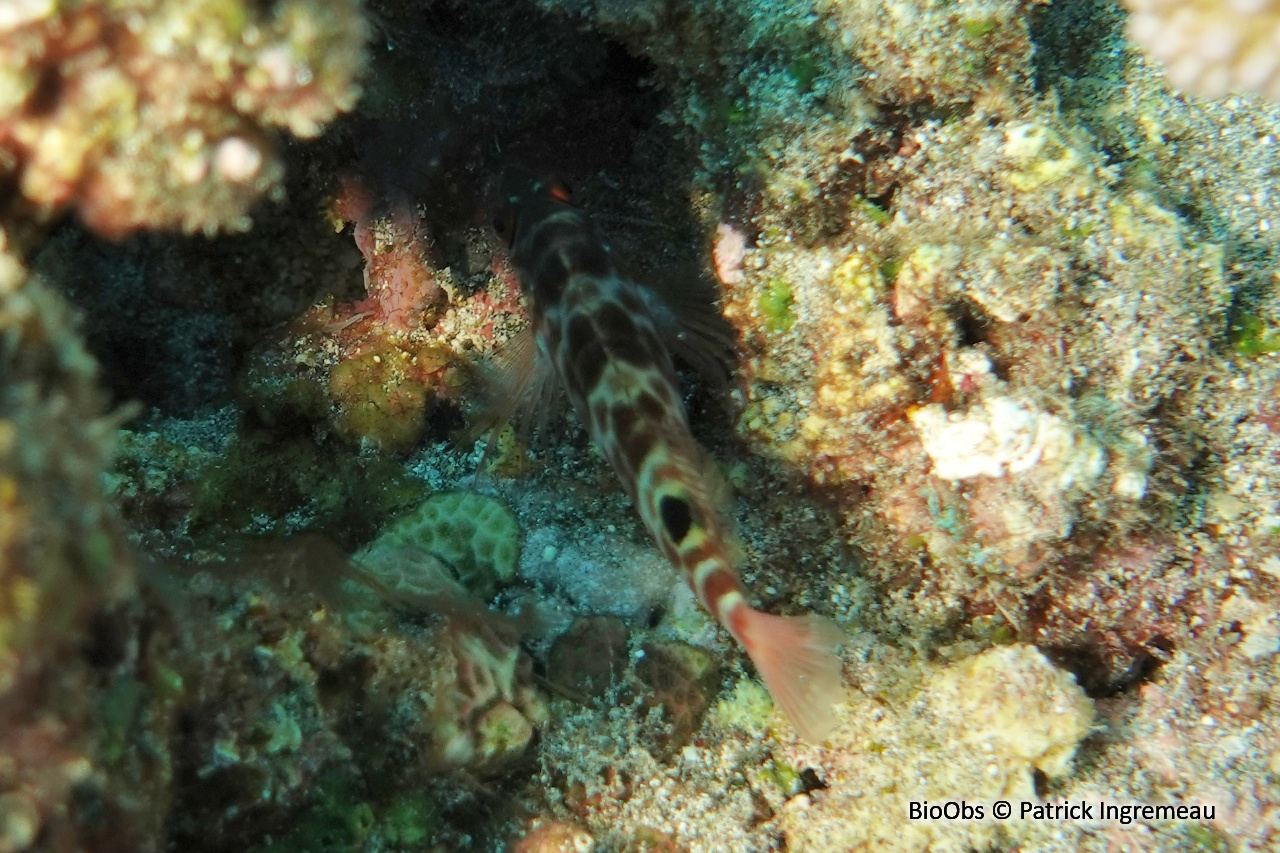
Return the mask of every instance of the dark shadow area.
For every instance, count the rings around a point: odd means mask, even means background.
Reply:
[[[1071,99],[1084,97],[1097,86],[1088,86],[1090,80],[1116,80],[1123,73],[1126,13],[1115,0],[1067,0],[1033,8],[1028,15],[1032,40],[1036,48],[1033,58],[1037,89],[1044,93],[1056,88],[1065,101],[1064,107],[1072,108]]]
[[[137,400],[160,415],[187,417],[234,400],[235,383],[255,348],[308,307],[331,294],[343,300],[362,297],[362,260],[349,231],[337,234],[320,214],[341,173],[361,171],[383,192],[404,191],[420,206],[443,267],[467,269],[468,240],[489,221],[498,179],[513,164],[558,174],[574,187],[577,199],[598,218],[620,261],[641,280],[661,278],[713,300],[700,230],[689,214],[687,190],[693,159],[657,120],[667,98],[650,80],[653,67],[618,44],[524,2],[441,3],[372,3],[372,65],[360,106],[312,144],[285,141],[286,201],[258,205],[250,233],[211,239],[149,234],[116,245],[91,236],[70,220],[49,241],[36,264],[83,312],[89,347],[102,366],[103,380],[118,404]],[[463,293],[484,283],[473,274]]]

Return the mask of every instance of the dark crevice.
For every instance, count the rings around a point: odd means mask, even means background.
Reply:
[[[1098,88],[1087,81],[1119,79],[1124,61],[1126,12],[1113,0],[1066,0],[1048,5],[1034,7],[1029,14],[1031,38],[1035,46],[1033,61],[1036,88],[1041,92],[1058,89],[1068,96],[1084,96]]]
[[[1119,694],[1150,680],[1163,664],[1164,648],[1149,649],[1140,647],[1122,652],[1102,646],[1074,646],[1043,649],[1047,657],[1059,666],[1073,673],[1079,685],[1089,697],[1097,699]]]

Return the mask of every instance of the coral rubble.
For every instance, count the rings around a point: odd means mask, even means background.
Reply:
[[[1136,42],[1165,64],[1172,83],[1205,96],[1218,97],[1235,88],[1264,93],[1273,100],[1280,101],[1280,61],[1275,57],[1280,43],[1280,7],[1271,0],[1239,0],[1225,3],[1195,2],[1184,0],[1127,0],[1131,9],[1130,32]]]
[[[357,0],[314,3],[295,0],[264,7],[239,0],[210,0],[194,3],[158,0],[118,3],[80,1],[10,3],[0,17],[0,147],[5,178],[16,184],[28,213],[44,218],[70,206],[99,234],[118,237],[140,228],[180,229],[189,232],[248,229],[250,206],[265,194],[279,191],[283,172],[271,131],[282,127],[303,138],[315,137],[338,113],[352,108],[358,95],[367,29]]]

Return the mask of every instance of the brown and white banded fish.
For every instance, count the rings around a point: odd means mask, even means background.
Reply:
[[[504,187],[504,211],[494,224],[508,243],[517,277],[530,302],[532,340],[537,352],[527,360],[537,359],[559,380],[598,447],[611,464],[662,552],[682,573],[701,603],[748,652],[775,701],[806,740],[820,741],[834,724],[831,706],[841,694],[841,666],[835,650],[844,635],[835,623],[816,616],[779,617],[752,608],[733,569],[724,527],[706,482],[704,456],[690,433],[669,347],[688,343],[669,309],[655,292],[621,275],[589,216],[569,201],[567,191],[557,182],[514,177]],[[528,386],[539,371],[533,365],[520,365],[517,384]],[[506,396],[512,402],[521,394],[513,388]]]

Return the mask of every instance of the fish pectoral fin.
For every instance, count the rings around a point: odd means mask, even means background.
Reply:
[[[671,353],[694,369],[708,382],[717,388],[726,387],[736,354],[736,333],[719,312],[714,286],[697,276],[686,274],[657,278],[659,285],[643,287],[648,308],[663,343]]]
[[[545,419],[556,387],[554,369],[539,353],[534,332],[530,326],[514,337],[503,348],[499,358],[482,370],[482,390],[478,396],[481,401],[461,439],[464,443],[472,445],[488,432],[488,437],[479,470],[483,471],[499,435],[521,410],[530,410]],[[522,426],[521,440],[523,441],[528,428],[527,424]]]

